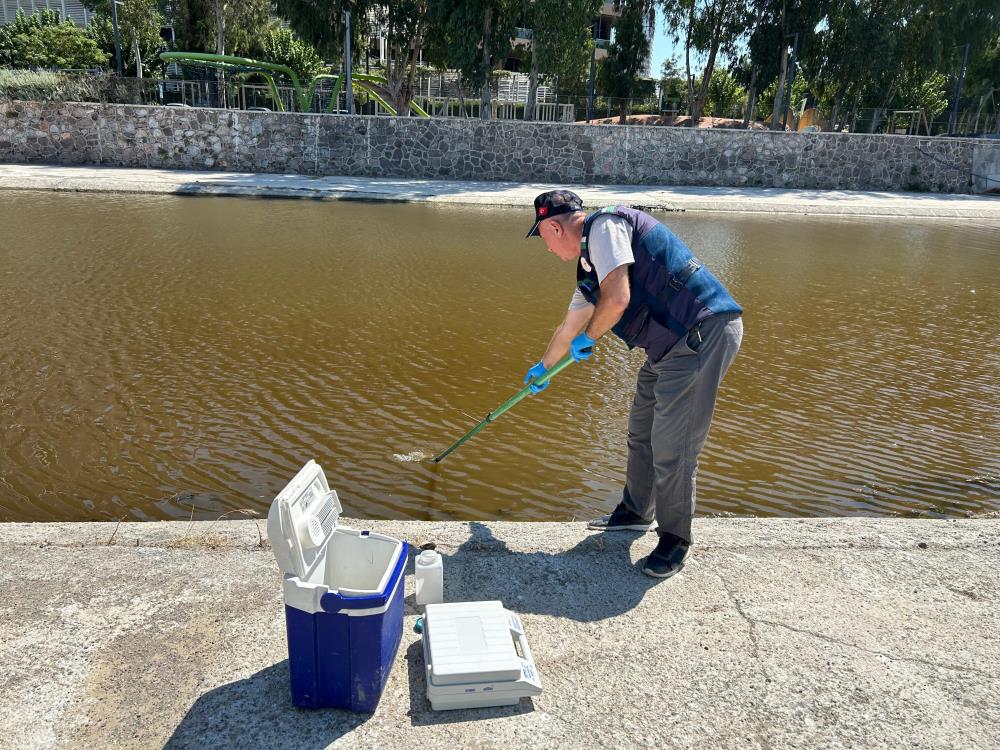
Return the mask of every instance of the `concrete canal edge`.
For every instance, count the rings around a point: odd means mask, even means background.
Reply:
[[[771,188],[667,187],[652,185],[587,185],[351,177],[318,177],[303,175],[167,170],[161,169],[0,164],[0,189],[127,194],[156,194],[404,203],[530,208],[537,193],[556,187],[569,187],[577,191],[591,208],[620,203],[649,210],[770,215],[801,215],[852,218],[864,217],[933,220],[973,219],[1000,224],[1000,195],[844,191]]]
[[[1000,747],[1000,583],[1000,518],[966,520],[838,519],[696,519],[694,554],[681,576],[660,583],[642,575],[636,564],[654,545],[653,534],[588,532],[582,523],[342,521],[421,544],[433,541],[444,556],[446,600],[498,599],[522,615],[543,684],[543,695],[510,708],[433,713],[426,700],[409,571],[402,643],[380,705],[372,716],[291,708],[279,574],[261,520],[184,523],[0,524],[0,748],[57,747],[384,747],[956,747]]]

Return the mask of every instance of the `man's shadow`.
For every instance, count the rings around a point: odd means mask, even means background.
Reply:
[[[634,531],[595,532],[567,550],[558,553],[512,551],[505,541],[496,537],[488,526],[479,522],[470,522],[470,538],[451,555],[442,555],[444,564],[444,600],[448,602],[500,600],[511,610],[521,613],[541,614],[589,622],[618,616],[636,607],[648,590],[662,581],[643,575],[640,564],[631,562],[630,549],[636,541],[647,538],[651,549],[655,544],[655,535]]]
[[[245,679],[223,685],[202,695],[189,710],[164,746],[169,750],[249,747],[292,747],[306,750],[323,748],[367,721],[371,715],[338,710],[315,711],[295,708],[290,701],[288,659],[264,669]]]

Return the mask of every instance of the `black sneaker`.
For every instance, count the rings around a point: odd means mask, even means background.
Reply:
[[[652,521],[645,521],[639,516],[626,508],[624,501],[621,501],[612,513],[592,520],[587,525],[588,529],[605,531],[622,530],[648,531],[652,525]]]
[[[690,544],[684,540],[672,534],[665,533],[660,536],[657,546],[644,562],[643,572],[651,577],[664,578],[671,577],[683,569],[685,559],[689,552]]]

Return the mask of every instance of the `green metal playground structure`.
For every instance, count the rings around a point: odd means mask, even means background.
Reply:
[[[250,73],[260,75],[266,81],[278,111],[285,111],[275,80],[278,75],[290,80],[297,106],[301,112],[309,112],[319,85],[324,81],[331,80],[335,83],[331,98],[325,109],[327,113],[332,112],[338,100],[343,78],[335,74],[320,74],[314,77],[307,88],[303,86],[296,72],[284,65],[235,56],[189,52],[164,52],[158,56],[166,62],[193,64],[233,73]],[[388,85],[386,79],[380,76],[352,72],[352,83],[392,115],[397,115],[396,109],[390,105],[378,88]],[[413,101],[408,106],[418,116],[429,117],[428,113]]]

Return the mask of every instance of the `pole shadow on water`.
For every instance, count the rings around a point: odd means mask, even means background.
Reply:
[[[545,615],[587,622],[602,620],[624,614],[639,604],[647,591],[664,580],[650,578],[642,573],[640,564],[631,562],[630,549],[635,542],[645,539],[650,550],[655,546],[656,535],[635,531],[618,531],[592,534],[568,550],[556,553],[544,552],[522,552],[513,550],[486,525],[479,522],[470,522],[470,538],[450,555],[444,555],[445,585],[444,600],[449,602],[499,600],[514,612]]]
[[[223,685],[202,695],[189,710],[165,745],[168,750],[202,750],[206,748],[269,747],[288,747],[306,750],[324,748],[367,721],[371,715],[338,710],[311,711],[294,707],[290,700],[288,659],[261,670],[248,678]]]

